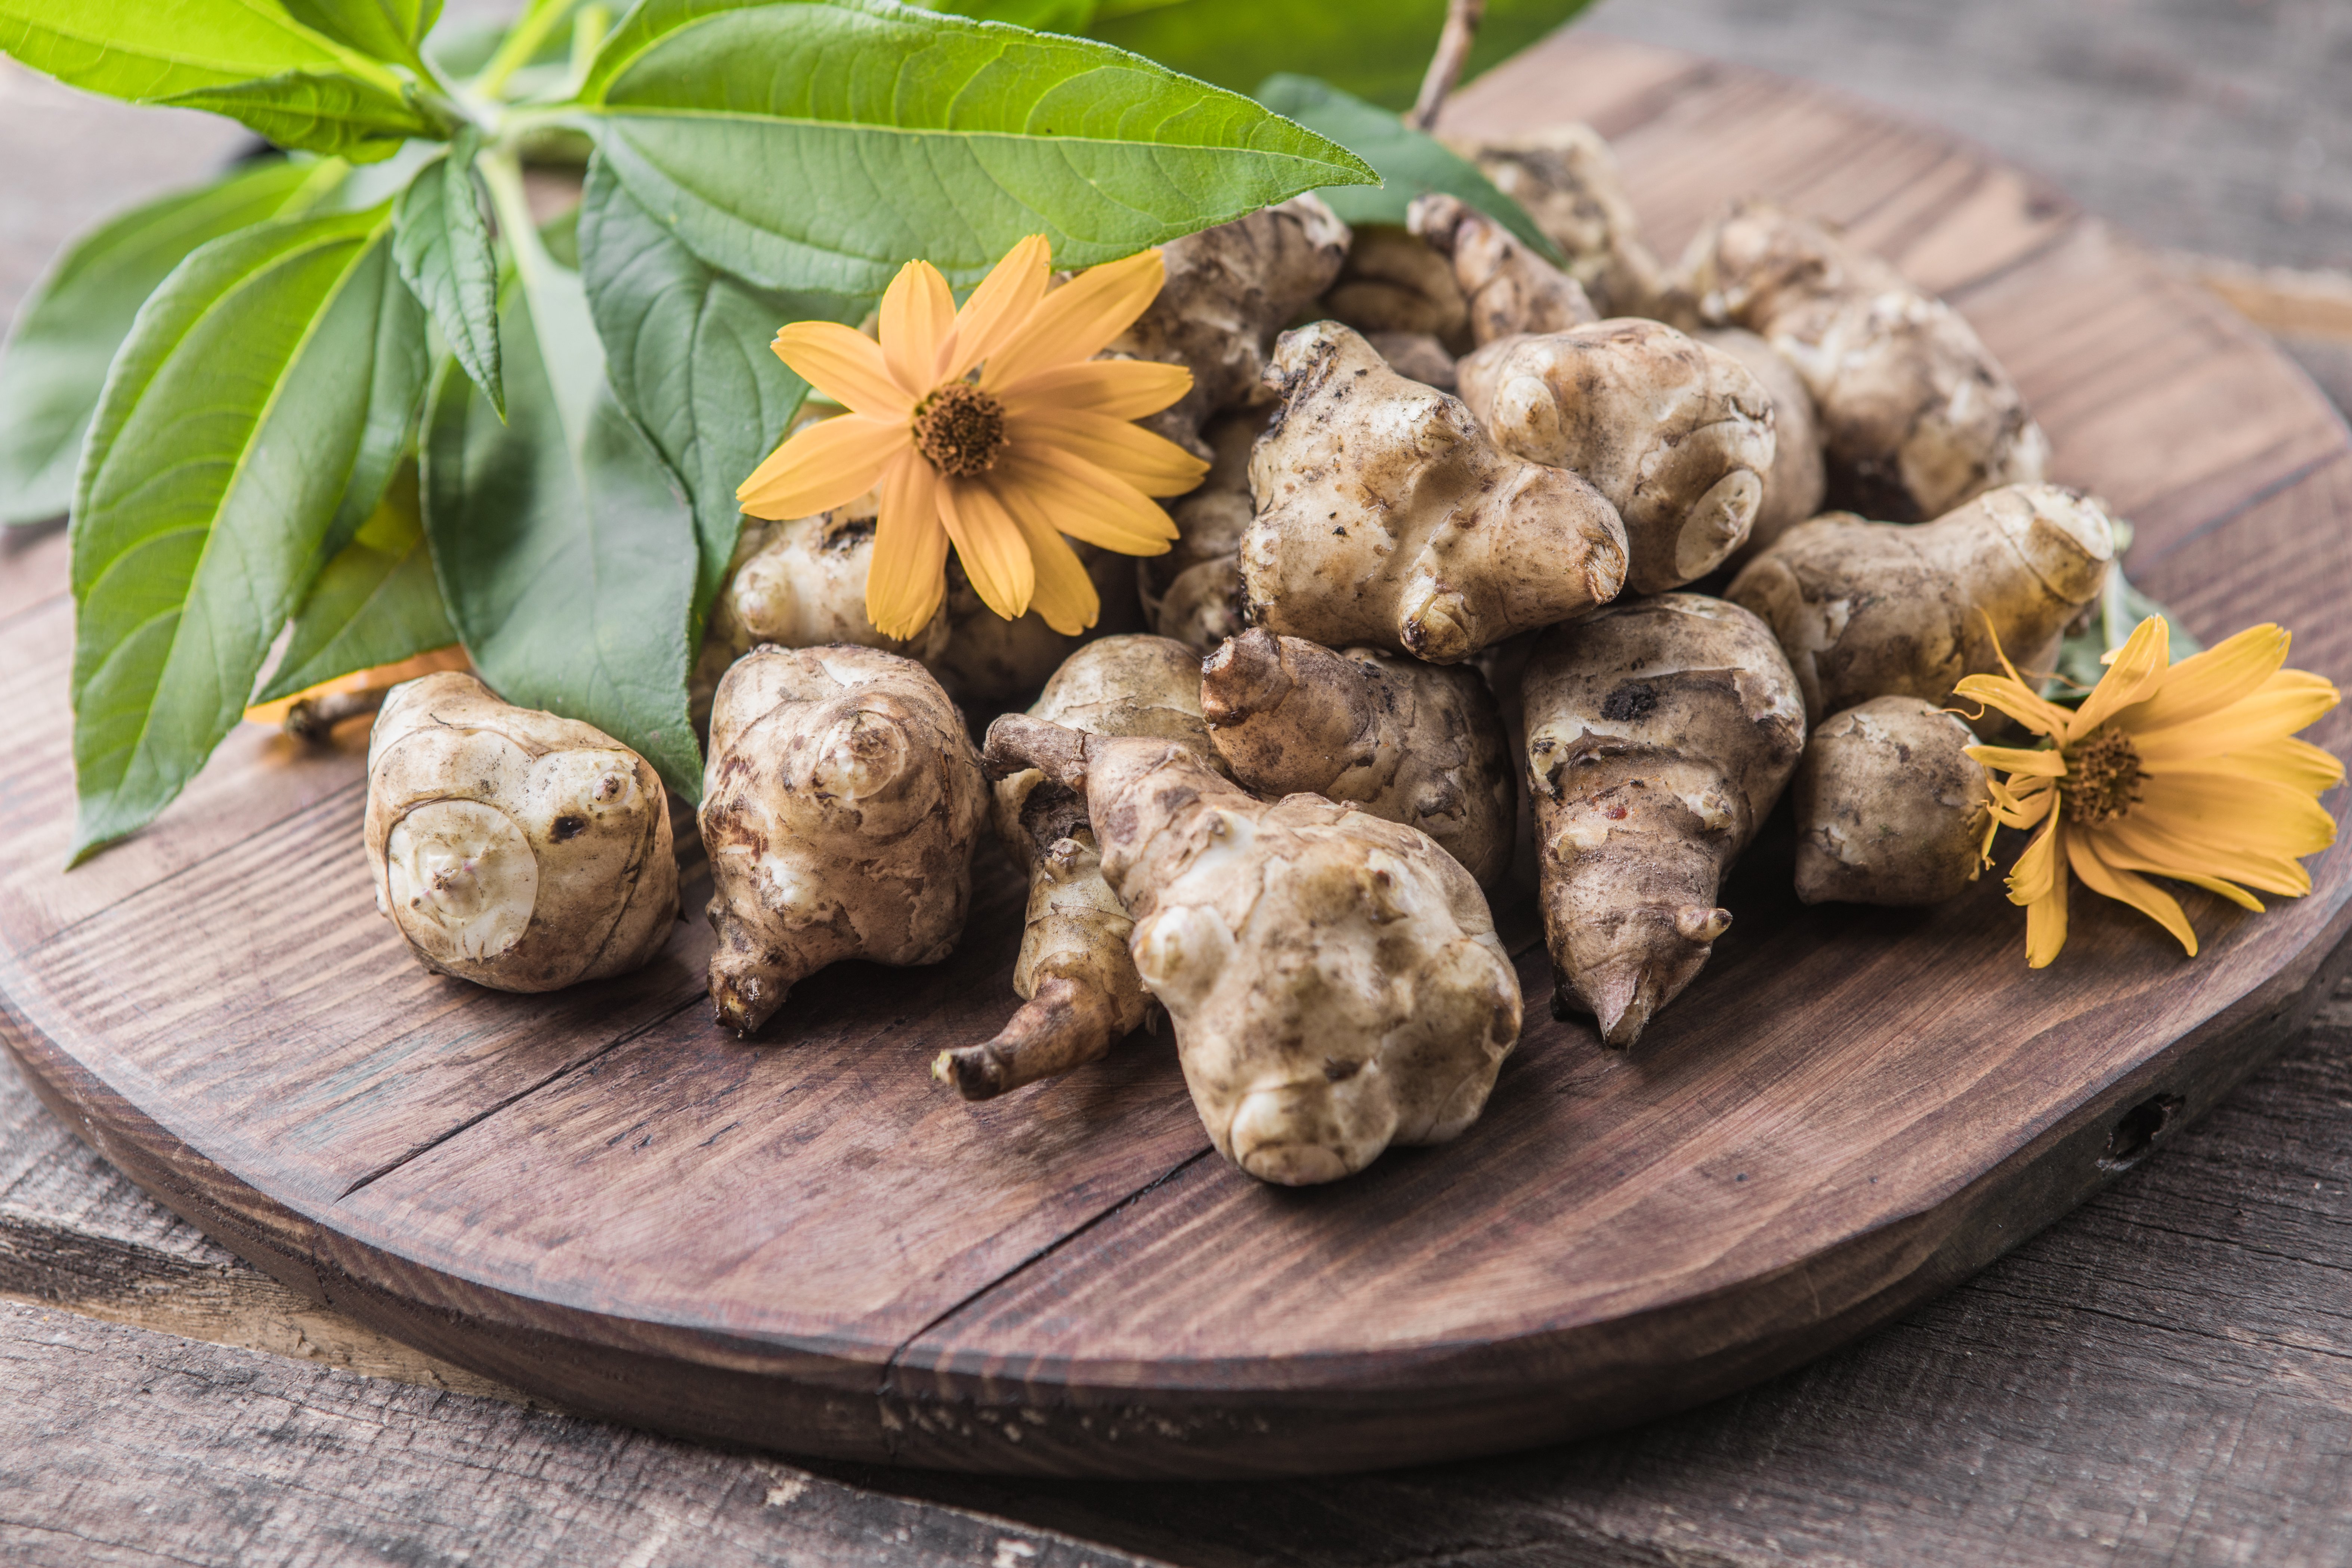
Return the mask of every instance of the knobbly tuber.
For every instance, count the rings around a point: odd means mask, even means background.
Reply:
[[[386,698],[371,737],[365,839],[379,905],[426,969],[506,991],[537,993],[633,971],[663,950],[677,915],[677,875],[666,792],[654,770],[633,752],[590,725],[508,705],[469,674],[445,671],[399,685]]]
[[[1143,421],[1147,426],[1191,447],[1214,415],[1265,402],[1262,375],[1274,336],[1323,293],[1337,277],[1349,245],[1350,230],[1319,198],[1307,194],[1213,228],[1171,241],[1162,250],[1166,282],[1144,313],[1111,346],[1111,353],[1187,366],[1192,373],[1192,386],[1176,405]]]
[[[1425,333],[1379,331],[1366,334],[1367,341],[1396,372],[1407,378],[1450,393],[1457,389],[1456,360],[1435,337]]]
[[[836,645],[807,649],[756,648],[727,672],[714,700],[700,826],[716,890],[708,910],[717,934],[709,983],[719,1024],[749,1036],[774,1013],[793,984],[829,963],[851,956],[906,966],[941,960],[960,937],[970,897],[970,858],[986,807],[986,790],[961,715],[933,678],[913,660],[862,647]]]
[[[1205,433],[1214,460],[1201,487],[1170,507],[1180,537],[1168,554],[1138,560],[1135,574],[1148,626],[1160,635],[1181,641],[1202,656],[1242,627],[1239,548],[1253,514],[1248,475],[1252,447],[1266,422],[1261,410],[1213,421]]]
[[[1500,191],[1517,200],[1567,258],[1567,273],[1580,285],[1603,317],[1649,315],[1662,287],[1659,265],[1640,238],[1638,223],[1606,142],[1588,126],[1571,121],[1518,137],[1457,144],[1456,150],[1473,162]]]
[[[2000,670],[1997,645],[2021,667],[2048,668],[2066,624],[2098,598],[2116,550],[2110,520],[2095,502],[2053,485],[2004,486],[1924,526],[1872,522],[1843,513],[1828,514],[1792,530],[1738,573],[1726,594],[1769,624],[1797,674],[1811,721],[1881,696],[1903,695],[1944,704],[1961,678]]]
[[[1311,793],[1419,829],[1459,860],[1483,888],[1493,889],[1507,873],[1516,823],[1514,765],[1502,718],[1482,676],[1469,668],[1441,668],[1368,647],[1341,650],[1255,628],[1228,642],[1199,668],[1197,686],[1211,740],[1239,784],[1263,796]]]
[[[1059,786],[1083,794],[1101,842],[1103,875],[1135,921],[1129,947],[1147,988],[1169,1009],[1188,1087],[1215,1148],[1253,1177],[1288,1185],[1329,1182],[1362,1168],[1390,1144],[1445,1142],[1475,1121],[1520,1029],[1517,981],[1475,883],[1460,864],[1420,832],[1307,794],[1265,804],[1229,782],[1183,741],[1092,737],[1024,716],[1005,715],[990,729],[988,766],[999,777],[1034,767]]]
[[[932,1073],[968,1100],[983,1100],[1096,1059],[1145,1022],[1150,1003],[1127,944],[1134,922],[1102,875],[1100,851],[1083,797],[1029,767],[997,779],[992,788],[999,837],[1030,871],[1030,894],[1013,986],[1025,1004],[996,1037],[982,1045],[940,1053]],[[1160,737],[1211,754],[1202,711],[1200,660],[1191,647],[1164,637],[1130,635],[1092,642],[1071,654],[1030,710],[1030,716],[1092,735]]]
[[[1630,1047],[1655,1013],[1694,979],[1732,917],[1716,902],[1721,879],[1774,805],[1798,763],[1806,731],[1795,679],[1766,626],[1740,607],[1701,595],[1676,594],[1620,603],[1543,634],[1523,679],[1528,754],[1536,817],[1540,900],[1557,983],[1555,1015],[1571,997],[1595,1016],[1606,1045]]]
[[[1449,194],[1434,193],[1417,197],[1409,210],[1408,228],[1451,262],[1457,285],[1465,299],[1470,341],[1478,347],[1513,334],[1554,332],[1596,321],[1599,316],[1580,285],[1525,246],[1496,220]]]
[[[942,647],[922,660],[950,694],[961,702],[1000,703],[1034,694],[1068,656],[1088,637],[1133,633],[1145,624],[1138,598],[1136,560],[1074,539],[1069,542],[1095,585],[1100,608],[1096,625],[1078,636],[1057,632],[1034,609],[1010,622],[989,608],[971,584],[959,561],[950,561],[942,615],[950,628]]]
[[[1659,322],[1623,318],[1560,331],[1499,339],[1470,355],[1459,364],[1461,397],[1504,451],[1523,459],[1572,470],[1586,479],[1619,510],[1627,541],[1626,588],[1655,594],[1697,579],[1721,563],[1746,537],[1762,500],[1776,451],[1771,396],[1738,361]]]
[[[1381,225],[1356,228],[1339,277],[1320,301],[1323,314],[1360,332],[1423,334],[1436,339],[1448,353],[1460,355],[1473,347],[1468,304],[1454,279],[1453,265],[1423,239],[1402,227]]]
[[[1793,365],[1758,335],[1738,328],[1701,329],[1693,334],[1704,344],[1739,361],[1756,379],[1771,402],[1774,414],[1774,446],[1771,468],[1765,477],[1763,495],[1746,539],[1728,559],[1735,565],[1762,551],[1792,527],[1821,514],[1825,487],[1824,461],[1812,397]]]
[[[1626,577],[1626,533],[1615,509],[1591,483],[1569,470],[1514,458],[1496,447],[1461,400],[1396,374],[1355,331],[1326,321],[1283,335],[1268,375],[1278,380],[1285,404],[1252,454],[1249,474],[1257,510],[1242,542],[1241,565],[1246,619],[1276,632],[1335,647],[1369,643],[1438,663],[1455,663],[1512,633],[1556,623],[1612,599]]]
[[[1890,265],[1849,246],[1822,226],[1764,202],[1738,203],[1696,238],[1685,258],[1682,287],[1707,325],[1738,325],[1759,333],[1795,366],[1813,395],[1825,449],[1829,504],[1902,523],[1938,517],[1994,487],[2042,479],[2049,446],[2010,379],[1966,321],[1941,301],[1911,286]]]
[[[1794,886],[1802,903],[1838,901],[1895,906],[1933,904],[1957,897],[1980,872],[1990,801],[1985,769],[1965,752],[1977,738],[1958,716],[1916,698],[1885,696],[1834,714],[1811,731],[1791,788],[1800,833]]]

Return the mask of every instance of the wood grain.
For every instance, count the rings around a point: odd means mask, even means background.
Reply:
[[[2116,1131],[2137,1108],[2165,1106],[2157,1148],[2294,1031],[2351,913],[2352,861],[2322,858],[2314,896],[2256,920],[2196,899],[2207,953],[2191,964],[2128,912],[2086,906],[2059,970],[2026,972],[2017,920],[1990,879],[1954,906],[1907,917],[1794,906],[1785,829],[1759,843],[1726,898],[1741,917],[1704,976],[1628,1058],[1539,1013],[1474,1132],[1448,1149],[1395,1153],[1344,1186],[1297,1194],[1258,1188],[1208,1154],[1163,1043],[1139,1037],[1101,1067],[976,1110],[938,1097],[922,1064],[1003,1022],[1018,889],[1007,868],[991,871],[964,949],[930,972],[845,965],[805,984],[776,1037],[750,1047],[715,1034],[692,1005],[695,926],[643,977],[532,1002],[419,977],[369,907],[358,859],[356,761],[241,738],[155,830],[68,879],[36,852],[63,838],[62,605],[51,600],[0,622],[0,703],[23,738],[0,777],[0,1028],[46,1095],[134,1178],[285,1282],[443,1358],[581,1410],[767,1446],[930,1465],[1050,1473],[1247,1474],[1347,1468],[1519,1446],[1654,1415],[1763,1378],[1840,1343],[1979,1268],[2137,1162]],[[1589,80],[1654,236],[1675,245],[1727,195],[1754,190],[1827,213],[1948,290],[2009,363],[2056,440],[2059,478],[2105,492],[2141,525],[2132,563],[2208,637],[2274,614],[2298,626],[2297,664],[2352,680],[2352,627],[2328,613],[2352,587],[2339,522],[2352,475],[2343,427],[2305,382],[2210,298],[2165,276],[2037,187],[1943,137],[1868,118],[1812,89],[1572,38],[1544,47],[1464,99],[1462,125],[1559,112],[1559,83]]]

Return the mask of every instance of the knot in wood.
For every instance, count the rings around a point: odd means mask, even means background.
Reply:
[[[937,387],[916,409],[912,427],[918,449],[938,472],[949,479],[971,479],[988,472],[995,464],[1008,440],[1003,406],[993,397],[969,383],[950,382]]]

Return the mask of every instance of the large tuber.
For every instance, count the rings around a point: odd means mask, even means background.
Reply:
[[[1129,945],[1143,982],[1170,1012],[1186,1081],[1215,1148],[1247,1173],[1291,1186],[1328,1182],[1360,1170],[1391,1144],[1445,1142],[1475,1121],[1520,1029],[1521,1000],[1515,973],[1471,875],[1421,832],[1307,795],[1263,803],[1227,781],[1182,741],[1092,737],[1024,716],[1006,715],[990,729],[988,765],[999,776],[1034,767],[1055,784],[1083,794],[1101,843],[1103,874],[1136,922]]]
[[[444,671],[396,687],[383,703],[370,742],[365,839],[379,905],[426,969],[512,992],[543,992],[639,968],[663,949],[677,914],[677,876],[666,792],[654,770],[632,751],[589,725],[504,703],[471,675]]]
[[[1626,533],[1615,509],[1591,483],[1570,471],[1514,458],[1495,446],[1461,400],[1398,375],[1355,331],[1325,321],[1283,335],[1271,365],[1286,402],[1250,459],[1256,513],[1242,542],[1241,565],[1247,619],[1275,631],[1334,647],[1367,643],[1453,664],[1512,634],[1564,620],[1613,598],[1626,575]]]
[[[1507,732],[1485,679],[1473,668],[1436,667],[1373,648],[1328,649],[1320,645],[1255,628],[1228,642],[1199,668],[1198,688],[1210,739],[1239,784],[1263,796],[1317,794],[1423,831],[1491,891],[1507,873],[1516,824],[1517,792]]]
[[[1818,419],[1809,390],[1792,364],[1763,340],[1741,328],[1699,329],[1692,335],[1708,347],[1738,360],[1754,376],[1769,399],[1773,411],[1774,437],[1772,465],[1765,477],[1763,494],[1747,537],[1728,559],[1734,566],[1767,548],[1789,530],[1822,513],[1826,480]]]
[[[1985,768],[1965,753],[1977,739],[1968,726],[1949,711],[1915,698],[1885,696],[1833,715],[1813,729],[1791,788],[1799,831],[1794,888],[1802,903],[1831,901],[1899,906],[1936,904],[1958,896],[1980,871],[1990,802]]]
[[[1539,894],[1557,979],[1556,1013],[1572,997],[1593,1015],[1607,1046],[1630,1047],[1654,1016],[1696,976],[1732,917],[1716,903],[1721,879],[1775,803],[1801,758],[1806,728],[1795,679],[1766,626],[1739,607],[1698,595],[1676,594],[1621,603],[1543,634],[1523,679],[1528,758],[1537,823]]]
[[[1513,334],[1559,331],[1598,321],[1598,314],[1581,286],[1535,252],[1529,250],[1496,219],[1448,194],[1433,193],[1416,198],[1409,210],[1408,227],[1452,264],[1455,281],[1465,298],[1471,342],[1479,347]]]
[[[718,937],[709,969],[710,992],[719,1024],[749,1036],[774,1013],[793,984],[831,963],[854,956],[902,966],[938,962],[959,940],[970,899],[970,858],[986,808],[986,788],[959,712],[928,671],[911,660],[865,647],[839,645],[806,649],[757,648],[727,672],[715,699],[700,826],[716,889],[708,911]]]

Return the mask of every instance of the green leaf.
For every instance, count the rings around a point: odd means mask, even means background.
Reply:
[[[501,316],[508,416],[503,424],[454,361],[445,362],[431,395],[423,439],[425,521],[445,605],[480,674],[505,700],[592,723],[637,751],[689,802],[700,799],[700,756],[687,712],[688,628],[698,574],[694,519],[658,455],[611,396],[579,280],[540,258],[532,287],[508,286]]]
[[[1538,253],[1559,264],[1565,258],[1517,203],[1498,190],[1475,166],[1430,136],[1406,126],[1396,115],[1307,76],[1276,75],[1259,85],[1255,96],[1269,107],[1349,147],[1381,174],[1382,187],[1326,190],[1319,194],[1343,220],[1352,225],[1405,225],[1408,207],[1416,197],[1433,191],[1448,193],[1496,218]]]
[[[415,382],[421,316],[392,265],[389,208],[268,225],[215,240],[188,257],[142,310],[111,372],[91,431],[72,513],[72,580],[79,608],[72,688],[79,808],[75,838],[76,859],[143,825],[173,798],[241,714],[271,643],[315,574],[354,471],[380,461],[362,448],[404,424],[381,412],[386,383]],[[388,345],[412,344],[408,366],[378,364]]]
[[[408,139],[439,137],[443,130],[419,110],[412,97],[342,73],[296,71],[225,86],[203,88],[155,100],[158,104],[210,111],[234,119],[275,144],[364,163],[391,157]]]
[[[340,175],[336,170],[273,160],[247,167],[212,185],[163,197],[122,213],[68,245],[21,309],[0,366],[0,523],[34,522],[63,515],[70,505],[82,442],[104,385],[108,369],[143,302],[188,254],[205,242],[278,216],[307,210]]]
[[[960,286],[973,283],[1021,237],[1043,232],[1062,267],[1088,267],[1241,215],[1309,188],[1370,181],[1373,173],[1348,152],[1236,95],[1214,90],[1107,47],[867,0],[644,0],[601,47],[581,96],[594,110],[602,154],[635,198],[711,266],[764,288],[832,295],[843,305],[877,296],[904,260],[928,258]]]
[[[431,29],[441,12],[441,0],[285,0],[286,8],[296,20],[320,33],[360,50],[379,60],[415,65],[417,45]]]
[[[1097,8],[1097,0],[942,0],[928,8],[1038,30],[1083,36],[1092,25]]]
[[[579,223],[583,279],[616,395],[685,483],[694,506],[700,560],[692,640],[698,647],[701,620],[732,558],[741,526],[736,488],[782,438],[808,388],[769,347],[780,325],[828,315],[833,300],[762,291],[710,268],[639,205],[600,159],[590,167]]]
[[[2150,616],[2160,616],[2167,624],[2169,659],[2176,663],[2202,650],[2202,645],[2169,610],[2128,583],[2118,564],[2109,568],[2098,611],[2083,631],[2067,637],[2062,644],[2053,677],[2043,684],[2044,698],[2072,707],[2083,701],[2105,673],[2104,655],[2121,647],[2139,624]]]
[[[387,69],[296,21],[276,0],[0,0],[0,52],[71,86],[124,100],[146,101],[294,72],[348,72],[396,93],[399,80]]]
[[[498,329],[499,268],[481,204],[486,197],[473,163],[480,142],[471,128],[461,132],[446,156],[426,166],[398,199],[395,208],[394,250],[403,279],[429,310],[461,366],[504,417]]]
[[[1275,71],[1318,76],[1359,97],[1399,112],[1412,105],[1446,14],[1446,0],[1385,0],[1351,5],[1328,0],[1104,0],[1092,35],[1202,79],[1240,91]],[[1475,76],[1525,48],[1580,13],[1589,0],[1489,0],[1465,75]],[[1564,102],[1559,112],[1573,116],[1575,105]]]
[[[416,470],[404,464],[378,507],[350,543],[326,565],[296,616],[286,649],[271,680],[255,701],[272,702],[346,674],[399,662],[459,641],[446,616],[423,531]]]

